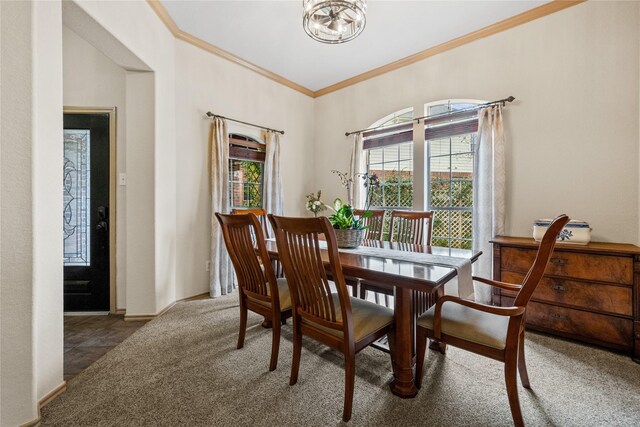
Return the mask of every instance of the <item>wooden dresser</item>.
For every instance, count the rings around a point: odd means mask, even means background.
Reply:
[[[636,362],[640,362],[640,248],[635,245],[593,242],[585,246],[557,243],[542,280],[533,295],[527,310],[527,327],[533,329],[630,353]],[[492,240],[493,246],[494,279],[511,283],[520,283],[531,266],[536,255],[538,244],[531,238],[497,236]],[[493,287],[492,301],[494,305],[512,305],[516,293]]]

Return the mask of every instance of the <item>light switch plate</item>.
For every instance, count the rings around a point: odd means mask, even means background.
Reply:
[[[126,186],[127,184],[127,178],[126,173],[120,173],[119,176],[119,185],[122,186]]]

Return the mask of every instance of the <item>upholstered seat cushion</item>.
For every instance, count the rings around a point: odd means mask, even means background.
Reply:
[[[507,316],[502,316],[488,313],[452,302],[445,302],[442,307],[442,333],[454,337],[462,339],[498,349],[505,349],[508,322],[510,318]],[[418,318],[417,325],[425,329],[433,330],[433,320],[435,312],[435,304],[424,314]]]
[[[354,327],[354,333],[355,343],[393,323],[393,310],[386,307],[356,298],[350,297]],[[343,332],[318,325],[303,318],[303,322],[311,324],[316,327],[339,337],[343,336]],[[342,323],[342,314],[338,295],[334,293],[332,295],[336,309],[336,320]]]
[[[278,278],[277,281],[279,296],[280,310],[283,311],[290,309],[292,305],[291,297],[287,283],[286,278]],[[255,303],[268,307],[270,307],[270,303],[252,298],[249,296],[247,296],[248,299]]]

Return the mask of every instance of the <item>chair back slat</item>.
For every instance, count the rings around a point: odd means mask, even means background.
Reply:
[[[337,245],[335,239],[335,235],[326,217],[310,218],[293,218],[268,215],[274,229],[280,257],[290,289],[296,313],[302,317],[326,327],[346,331],[348,323],[343,320],[347,318],[346,311],[351,311],[348,293],[339,261]],[[340,307],[337,307],[325,268],[325,262],[322,255],[320,234],[325,236],[330,267],[330,272],[337,290]],[[341,309],[342,321],[338,321],[337,311]]]
[[[255,298],[265,301],[271,302],[271,295],[277,295],[277,286],[274,272],[271,266],[265,244],[264,239],[256,239],[255,236],[262,236],[263,232],[257,217],[251,213],[244,215],[228,215],[216,213],[216,217],[220,223],[226,247],[235,270],[238,283],[242,291]]]
[[[364,225],[368,227],[366,230],[364,238],[368,240],[381,240],[382,236],[384,221],[385,210],[375,210],[371,209],[367,210],[356,209],[354,211],[354,215],[361,216],[366,212],[372,212],[372,215],[364,219]]]
[[[395,210],[391,212],[390,236],[389,240],[393,242],[426,245],[430,245],[433,225],[433,212],[429,211],[403,211]],[[426,232],[426,240],[425,237],[425,230]]]
[[[260,223],[264,233],[264,238],[268,239],[270,238],[269,227],[267,219],[267,214],[265,209],[259,208],[249,208],[243,209],[237,208],[231,210],[231,215],[248,214],[254,214],[258,219]]]
[[[522,282],[522,287],[516,297],[514,302],[514,306],[526,306],[538,284],[541,280],[553,252],[557,240],[557,236],[569,220],[568,215],[560,215],[551,222],[540,243],[535,260]]]

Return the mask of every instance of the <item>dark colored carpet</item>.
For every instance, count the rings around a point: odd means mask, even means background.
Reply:
[[[148,323],[87,369],[69,382],[67,391],[43,408],[41,426],[329,426],[341,424],[344,380],[342,356],[312,341],[305,340],[298,385],[288,386],[292,347],[290,325],[284,327],[278,370],[268,373],[271,332],[259,326],[261,318],[251,315],[244,349],[236,350],[238,319],[237,294],[226,297],[180,303],[164,315]],[[502,364],[450,347],[446,355],[428,351],[422,390],[415,399],[402,400],[391,394],[387,384],[392,376],[389,355],[370,348],[358,354],[353,416],[350,425],[374,426],[508,426],[512,424],[504,383]],[[525,423],[532,426],[640,426],[640,366],[626,356],[529,332],[526,345],[529,373],[533,391],[519,388]]]

